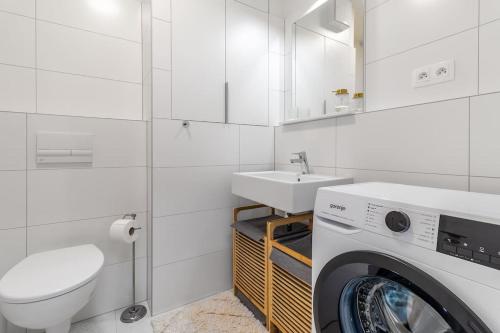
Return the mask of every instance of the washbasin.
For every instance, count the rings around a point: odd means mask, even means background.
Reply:
[[[265,171],[263,172],[250,172],[234,173],[232,179],[232,191],[235,195],[293,214],[310,211],[313,210],[316,193],[318,188],[323,187],[348,184],[352,183],[352,178],[347,178],[313,174],[309,175],[304,175],[293,172],[277,171]]]

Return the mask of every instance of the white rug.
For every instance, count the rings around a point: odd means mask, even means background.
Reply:
[[[240,301],[233,295],[232,291],[228,291],[195,303],[182,308],[153,318],[152,323],[154,333],[258,333],[267,333],[266,329]]]

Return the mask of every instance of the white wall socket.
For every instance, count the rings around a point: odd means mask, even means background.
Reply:
[[[454,59],[443,61],[433,64],[425,66],[415,69],[412,73],[412,79],[413,87],[417,88],[441,83],[449,81],[454,80],[455,76],[455,68]]]

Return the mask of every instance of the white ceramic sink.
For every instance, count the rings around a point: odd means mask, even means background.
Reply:
[[[352,178],[344,178],[320,175],[303,175],[292,172],[274,171],[267,171],[263,172],[254,172],[234,173],[232,179],[232,190],[233,194],[279,209],[288,213],[294,214],[313,210],[317,189],[321,187],[348,184],[352,184]]]

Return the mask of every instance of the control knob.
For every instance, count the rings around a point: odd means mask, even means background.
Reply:
[[[411,222],[409,216],[403,212],[397,211],[391,211],[386,215],[385,220],[387,227],[394,232],[400,233],[405,232],[410,228]]]

